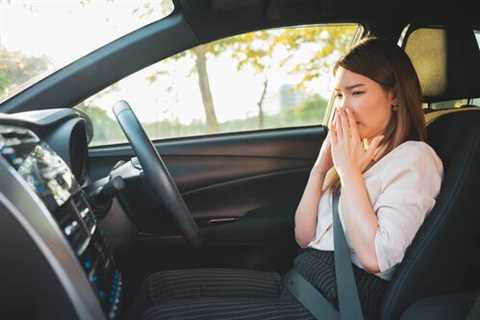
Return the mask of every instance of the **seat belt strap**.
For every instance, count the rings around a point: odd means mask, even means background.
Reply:
[[[344,320],[364,320],[358,293],[356,282],[353,271],[350,252],[340,220],[338,210],[339,196],[339,192],[334,192],[332,201],[333,213],[334,248],[335,268],[339,313],[326,298],[299,273],[294,270],[285,275],[284,282],[286,287],[303,306],[318,320],[335,320],[339,319]]]
[[[318,320],[335,320],[339,319],[339,313],[325,297],[301,275],[297,271],[293,270],[285,275],[284,283],[287,288],[304,307]]]
[[[340,320],[354,319],[362,320],[364,319],[362,311],[356,282],[353,271],[351,257],[350,249],[347,243],[345,235],[339,216],[338,206],[340,193],[337,191],[333,193],[332,207],[333,205],[333,221],[335,269],[337,289],[338,305],[340,312]]]

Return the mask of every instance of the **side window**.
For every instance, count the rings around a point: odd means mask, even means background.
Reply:
[[[112,114],[111,109],[115,102],[122,99],[128,101],[139,118],[151,139],[160,139],[222,133],[314,125],[322,123],[329,97],[333,63],[348,49],[360,27],[355,24],[333,24],[304,27],[286,28],[253,32],[223,39],[199,46],[170,57],[125,78],[79,104],[75,107],[87,113],[92,119],[95,131],[92,146],[120,143],[127,141]]]

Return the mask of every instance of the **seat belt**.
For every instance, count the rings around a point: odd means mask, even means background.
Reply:
[[[294,270],[290,271],[285,277],[285,284],[287,288],[306,309],[318,320],[334,320],[338,319],[347,320],[364,320],[355,279],[353,271],[350,252],[340,220],[338,211],[339,193],[337,190],[333,195],[332,205],[333,209],[334,250],[338,304],[340,312],[336,310],[328,300],[300,274]]]
[[[353,319],[363,320],[363,316],[356,282],[353,271],[351,257],[350,249],[347,243],[344,231],[340,220],[338,208],[340,193],[338,190],[334,192],[332,201],[333,207],[334,250],[335,268],[338,303],[340,313],[340,317],[342,320]]]
[[[338,311],[333,306],[322,294],[299,273],[293,270],[285,275],[284,283],[287,288],[304,307],[318,320],[340,320]]]

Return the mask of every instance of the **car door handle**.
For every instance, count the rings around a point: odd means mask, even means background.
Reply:
[[[216,218],[210,219],[208,220],[208,224],[221,224],[234,222],[238,220],[240,218],[236,217],[230,217],[226,218]]]

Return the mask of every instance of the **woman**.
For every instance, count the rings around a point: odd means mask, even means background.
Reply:
[[[352,260],[363,312],[374,318],[388,282],[425,217],[432,208],[440,188],[443,172],[443,166],[435,151],[425,143],[426,133],[421,103],[421,92],[418,78],[408,57],[398,46],[383,40],[371,38],[358,43],[334,66],[336,113],[311,173],[295,215],[295,234],[298,244],[305,249],[295,260],[295,269],[333,304],[337,305],[333,255],[332,208],[332,192],[340,187],[339,213],[348,243],[352,251]],[[138,310],[145,310],[144,319],[313,319],[312,315],[284,288],[280,274],[247,270],[204,269],[167,271],[154,274],[146,281],[141,297],[130,311],[138,318]]]

